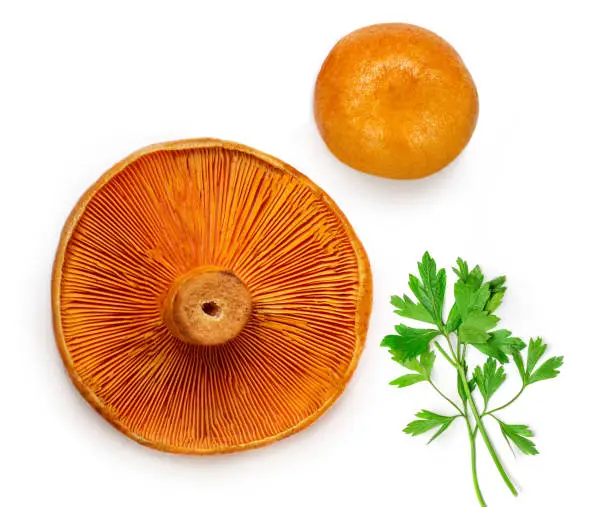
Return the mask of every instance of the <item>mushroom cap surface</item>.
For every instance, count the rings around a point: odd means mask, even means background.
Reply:
[[[428,176],[444,168],[460,154],[471,138],[477,123],[479,104],[477,90],[470,74],[460,56],[450,44],[434,33],[418,26],[402,23],[384,23],[358,29],[341,39],[332,49],[321,67],[315,86],[314,107],[315,119],[320,133],[329,150],[342,162],[363,172],[394,179],[414,179]]]

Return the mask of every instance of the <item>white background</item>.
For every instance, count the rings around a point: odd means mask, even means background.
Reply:
[[[506,415],[507,422],[531,424],[541,456],[513,458],[492,424],[489,429],[522,494],[515,500],[509,495],[481,445],[479,459],[482,488],[490,506],[612,505],[609,488],[611,331],[609,294],[612,253],[610,244],[612,111],[610,2],[425,0],[324,1],[72,2],[57,0],[0,2],[0,162],[2,354],[0,420],[0,504],[7,507],[36,505],[95,506],[240,505],[290,506],[335,505],[474,505],[466,431],[459,423],[433,444],[402,434],[402,428],[420,408],[445,411],[447,407],[424,384],[401,390],[386,385],[401,372],[378,343],[397,321],[388,303],[389,294],[404,292],[409,271],[426,248],[448,267],[459,254],[491,275],[507,274],[510,288],[501,313],[505,325],[521,336],[544,335],[552,353],[566,355],[560,378],[534,385]],[[66,377],[53,341],[49,293],[51,267],[62,224],[81,193],[106,169],[137,148],[159,141],[208,136],[234,140],[271,153],[300,169],[328,192],[351,219],[370,256],[376,285],[368,344],[354,378],[343,398],[313,427],[274,446],[238,455],[194,458],[167,455],[141,447],[115,431],[82,400]],[[452,43],[463,57],[480,91],[481,113],[475,136],[460,160],[427,180],[398,182],[371,177],[348,168],[333,158],[319,138],[312,116],[312,89],[323,58],[339,38],[360,26],[387,21],[405,21],[431,28]],[[513,384],[498,399],[512,395]]]

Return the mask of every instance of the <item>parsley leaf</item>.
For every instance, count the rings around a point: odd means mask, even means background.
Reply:
[[[527,376],[530,376],[537,363],[540,359],[544,353],[547,347],[543,342],[542,338],[538,337],[536,340],[530,339],[528,350],[527,365],[526,372]]]
[[[395,385],[400,388],[407,387],[423,381],[428,380],[423,375],[416,373],[414,374],[407,374],[397,378],[390,382],[390,385]]]
[[[497,369],[497,363],[494,359],[490,358],[485,362],[484,367],[477,366],[474,370],[474,378],[485,403],[486,407],[490,399],[503,383],[506,378],[506,374],[502,365]]]
[[[476,265],[469,273],[465,282],[467,284],[475,287],[479,287],[483,284],[484,276],[481,270],[480,266]]]
[[[523,384],[525,384],[527,380],[525,367],[522,355],[519,351],[515,351],[512,355],[514,361],[516,365],[520,375],[523,382]]]
[[[512,425],[501,422],[503,421],[498,420],[502,434],[510,446],[508,439],[512,440],[512,441],[521,452],[527,455],[537,455],[539,453],[535,446],[534,442],[526,437],[533,437],[533,433],[529,427],[525,425]]]
[[[546,351],[547,346],[539,336],[537,339],[530,339],[527,355],[527,363],[526,367],[522,356],[518,350],[513,353],[513,358],[525,386],[529,385],[542,380],[555,378],[560,373],[559,369],[563,364],[564,356],[558,356],[550,358],[543,363],[534,371],[538,363]]]
[[[441,333],[437,330],[431,329],[424,329],[410,328],[400,323],[396,328],[397,335],[388,335],[381,341],[381,346],[389,348],[396,361],[403,362],[417,357],[427,350],[430,342]]]
[[[482,311],[478,313],[473,313],[459,326],[458,333],[459,340],[464,343],[486,343],[490,337],[487,331],[495,327],[499,321],[499,318],[493,315],[489,315]]]
[[[473,344],[479,351],[488,356],[495,358],[501,363],[508,363],[509,361],[508,355],[510,355],[523,349],[527,345],[519,338],[511,337],[511,332],[507,330],[501,329],[490,332],[490,339],[485,343],[475,343]]]
[[[413,436],[417,436],[427,432],[435,428],[440,427],[439,431],[431,438],[429,442],[433,441],[436,438],[449,427],[456,417],[457,416],[446,416],[437,414],[426,410],[423,410],[416,414],[417,419],[408,424],[403,431],[405,433]]]
[[[418,268],[421,279],[420,281],[415,275],[409,275],[409,285],[416,298],[429,313],[436,324],[442,324],[442,312],[446,283],[446,273],[444,269],[437,271],[436,264],[427,251],[423,256],[422,261],[418,264]]]
[[[447,319],[446,328],[447,333],[451,333],[455,332],[461,323],[461,318],[458,307],[455,303],[451,308]]]
[[[420,359],[420,364],[422,367],[427,378],[431,377],[431,374],[436,357],[435,352],[428,349],[421,354]]]
[[[485,306],[485,310],[489,313],[493,312],[500,306],[506,291],[505,283],[506,281],[506,276],[501,276],[494,279],[489,282],[488,283],[490,291],[490,297]]]
[[[535,372],[530,375],[527,381],[527,385],[543,380],[550,379],[554,378],[560,373],[558,369],[562,366],[563,362],[563,356],[556,356],[558,357],[553,357],[544,362]]]
[[[460,281],[457,281],[454,288],[455,302],[460,318],[464,321],[472,314],[476,312],[480,313],[484,308],[490,296],[488,285],[480,286],[476,286],[472,284],[467,284]]]
[[[502,276],[485,283],[483,273],[478,265],[469,272],[467,263],[460,258],[457,260],[458,268],[452,268],[459,278],[454,287],[455,303],[451,309],[446,328],[447,332],[453,332],[459,329],[460,339],[465,343],[484,343],[488,341],[488,330],[494,327],[500,319],[490,314],[500,306],[506,290],[505,284],[506,278]]]
[[[504,276],[500,276],[488,282],[492,293],[499,292],[505,292],[506,288],[505,285],[506,281],[506,277]]]
[[[457,261],[458,268],[453,267],[452,269],[459,279],[460,280],[465,283],[468,279],[469,271],[468,265],[464,260],[459,257]]]
[[[414,303],[408,296],[404,294],[403,297],[395,296],[391,296],[391,304],[396,308],[395,313],[400,316],[428,323],[435,324],[434,320],[428,310],[421,304]]]
[[[452,423],[456,418],[457,417],[451,417],[448,421],[443,424],[438,430],[430,439],[427,443],[428,444],[430,443],[440,436]]]
[[[421,354],[419,358],[415,358],[406,360],[401,360],[401,357],[398,358],[394,357],[393,359],[404,367],[417,373],[424,377],[425,381],[430,378],[433,367],[436,357],[435,353],[428,349]],[[393,354],[392,349],[391,352]]]

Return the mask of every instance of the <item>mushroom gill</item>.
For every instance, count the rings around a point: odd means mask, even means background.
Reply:
[[[299,172],[275,158],[238,144],[208,139],[163,143],[143,149],[114,166],[82,197],[64,227],[55,263],[52,300],[57,343],[70,377],[89,403],[122,432],[141,443],[164,451],[195,454],[230,452],[260,446],[297,432],[315,421],[340,395],[354,370],[364,344],[371,305],[371,277],[367,256],[349,223],[330,198]]]

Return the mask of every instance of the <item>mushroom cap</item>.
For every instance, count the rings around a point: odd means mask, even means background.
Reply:
[[[460,154],[471,138],[476,126],[479,110],[479,101],[476,86],[461,57],[449,43],[429,30],[405,23],[384,23],[360,28],[341,39],[330,52],[321,68],[315,86],[314,107],[315,119],[320,133],[329,150],[341,161],[358,170],[378,176],[397,179],[413,179],[426,177],[444,168]]]
[[[71,379],[88,402],[115,427],[135,441],[162,451],[190,454],[224,453],[259,447],[295,433],[313,423],[342,393],[354,370],[363,349],[371,307],[371,274],[367,256],[350,224],[332,200],[309,179],[280,160],[243,145],[211,138],[160,143],[140,150],[115,165],[84,194],[65,224],[56,257],[52,285],[52,302],[57,345]]]

